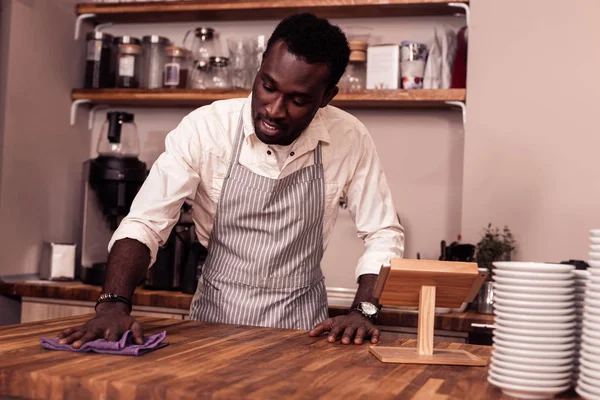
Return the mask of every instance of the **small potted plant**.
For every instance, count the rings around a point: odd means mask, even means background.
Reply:
[[[509,228],[505,226],[502,231],[498,228],[493,228],[491,223],[489,223],[476,247],[476,260],[480,269],[487,269],[489,273],[486,282],[483,284],[478,296],[478,312],[489,314],[493,313],[493,288],[491,279],[493,268],[493,262],[498,261],[510,261],[515,248],[515,242],[512,234]]]

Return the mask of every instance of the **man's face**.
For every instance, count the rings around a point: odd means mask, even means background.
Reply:
[[[287,46],[282,40],[272,46],[264,57],[263,62],[254,82],[252,100],[252,115],[256,136],[265,144],[289,145],[301,134],[310,123],[320,107],[325,107],[337,93],[337,87],[327,90],[330,78],[330,71],[325,63],[308,64],[287,51]]]

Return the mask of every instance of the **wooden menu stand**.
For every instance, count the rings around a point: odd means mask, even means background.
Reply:
[[[419,306],[417,344],[417,348],[371,346],[369,351],[381,361],[385,363],[434,364],[476,366],[485,366],[488,362],[464,350],[456,349],[433,349],[435,307],[459,308],[463,302],[472,302],[488,273],[479,273],[476,263],[420,260],[392,260],[391,264],[381,268],[374,296],[380,299],[380,304],[386,306]]]

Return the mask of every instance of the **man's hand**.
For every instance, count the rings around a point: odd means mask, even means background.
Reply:
[[[319,336],[325,332],[329,332],[328,338],[328,342],[333,343],[342,335],[341,343],[346,344],[353,342],[358,345],[362,344],[365,338],[370,338],[372,344],[378,343],[380,332],[369,319],[357,312],[353,311],[346,315],[329,318],[322,323],[317,325],[309,334],[314,337]]]
[[[103,338],[109,341],[118,341],[127,330],[132,330],[135,343],[140,345],[143,344],[143,331],[141,325],[129,315],[126,305],[121,303],[104,303],[97,306],[97,315],[80,327],[68,328],[58,335],[60,344],[71,344],[75,348],[80,348],[84,343],[98,339]]]

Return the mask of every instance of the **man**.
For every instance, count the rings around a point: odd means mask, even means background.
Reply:
[[[402,256],[404,235],[394,210],[390,192],[367,129],[356,118],[328,104],[338,92],[336,85],[344,72],[349,58],[349,47],[345,35],[326,20],[307,14],[299,14],[282,21],[270,38],[250,98],[220,101],[192,112],[165,139],[165,152],[156,160],[129,213],[112,237],[105,283],[96,309],[97,316],[81,327],[67,329],[61,334],[62,342],[78,347],[97,338],[116,340],[130,328],[139,344],[142,339],[142,328],[129,314],[131,310],[129,299],[155,258],[159,246],[165,243],[186,198],[193,200],[193,216],[198,238],[210,250],[189,312],[192,320],[310,330],[310,335],[317,336],[329,331],[328,341],[361,344],[366,337],[376,344],[380,333],[372,323],[378,312],[377,301],[372,295],[381,265]],[[329,320],[326,291],[320,262],[332,232],[341,198],[345,200],[367,248],[355,271],[359,286],[352,310],[347,314]]]

